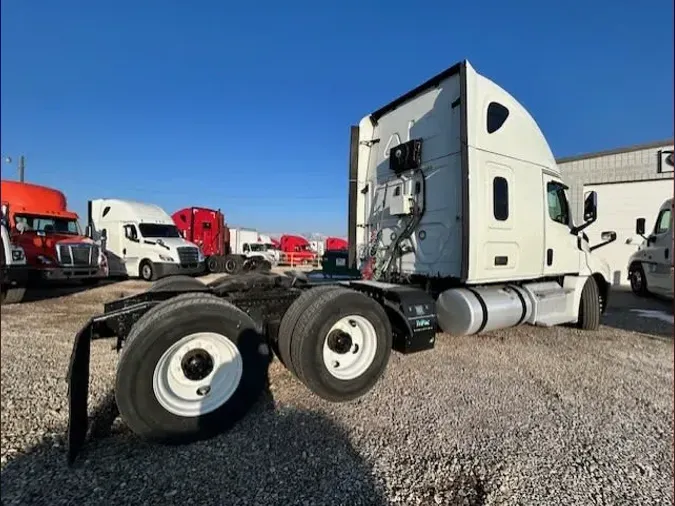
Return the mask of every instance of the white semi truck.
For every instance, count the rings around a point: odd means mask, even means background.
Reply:
[[[199,247],[183,238],[172,219],[162,208],[156,205],[127,200],[113,199],[95,199],[88,202],[88,234],[95,240],[100,242],[106,254],[110,277],[127,276],[152,281],[164,277],[178,274],[193,275],[201,274],[204,270],[204,257]]]
[[[5,304],[10,304],[22,302],[24,296],[29,277],[29,270],[25,253],[22,247],[12,242],[7,219],[6,206],[3,205],[0,215],[0,253],[1,257],[0,290],[0,303]]]
[[[511,95],[462,61],[382,108],[364,117],[351,131],[349,179],[349,264],[361,266],[361,277],[323,283],[303,273],[249,273],[221,278],[206,285],[188,277],[160,280],[145,293],[107,303],[104,312],[82,328],[75,339],[70,371],[69,463],[83,445],[88,425],[87,406],[90,340],[114,335],[121,350],[114,393],[121,416],[135,433],[152,440],[176,443],[207,438],[231,427],[247,413],[266,386],[271,351],[311,391],[330,402],[349,401],[370,391],[386,368],[392,348],[405,354],[434,348],[438,327],[446,332],[464,334],[495,330],[526,323],[545,326],[569,322],[589,331],[597,329],[609,294],[609,266],[595,255],[582,230],[597,217],[597,194],[587,194],[583,224],[572,223],[565,186],[548,144],[533,118]],[[611,242],[617,235],[607,231],[602,241]]]
[[[274,265],[278,265],[280,261],[281,254],[279,250],[275,245],[270,236],[266,234],[259,234],[259,241],[263,243],[266,251],[270,252],[274,259]]]
[[[636,252],[631,255],[628,264],[628,277],[633,293],[639,296],[654,294],[673,299],[674,279],[674,266],[673,257],[675,245],[673,231],[675,218],[673,205],[674,199],[670,198],[661,205],[655,222],[648,236],[645,236],[646,230],[646,223],[645,218],[637,218],[636,223],[636,234],[642,237],[643,241]]]
[[[270,250],[262,240],[257,230],[240,228],[230,228],[230,245],[232,255],[240,255],[244,264],[244,270],[252,270],[258,268],[268,269],[274,266],[278,265],[278,257],[274,250]]]

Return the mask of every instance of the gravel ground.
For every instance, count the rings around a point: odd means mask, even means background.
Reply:
[[[95,410],[96,434],[74,470],[66,466],[64,444],[67,404],[66,371],[74,334],[90,315],[101,311],[102,302],[143,289],[144,283],[129,281],[2,308],[1,424],[1,504],[172,504],[311,505],[404,504],[408,505],[585,504],[671,504],[673,500],[673,312],[671,303],[638,299],[627,293],[615,293],[599,333],[585,333],[569,328],[540,329],[528,327],[463,338],[440,335],[436,350],[408,356],[393,354],[387,373],[370,394],[350,404],[334,405],[318,400],[275,361],[270,369],[271,391],[235,430],[206,442],[176,448],[141,443],[118,419],[111,424],[111,396],[116,358],[109,339],[92,344],[92,380],[90,409]]]

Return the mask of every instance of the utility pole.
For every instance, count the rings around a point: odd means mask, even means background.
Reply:
[[[19,159],[18,165],[19,179],[20,182],[24,182],[25,176],[25,156],[21,155]]]

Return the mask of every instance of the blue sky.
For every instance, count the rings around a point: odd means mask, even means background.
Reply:
[[[330,234],[346,234],[348,127],[373,110],[459,60],[467,57],[478,71],[490,77],[518,98],[536,118],[557,157],[672,137],[673,133],[673,0],[650,0],[641,4],[627,0],[423,2],[369,1],[311,2],[251,3],[204,0],[197,2],[162,1],[6,0],[1,5],[1,155],[27,154],[26,180],[63,189],[71,205],[83,218],[87,199],[107,196],[156,202],[170,212],[192,204],[223,209],[230,223],[272,231],[319,231]],[[14,166],[2,165],[3,178],[16,178]]]

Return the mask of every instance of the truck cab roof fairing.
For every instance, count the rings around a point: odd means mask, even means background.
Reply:
[[[382,117],[431,88],[438,86],[443,81],[464,70],[466,91],[471,110],[467,115],[468,129],[468,142],[470,146],[481,148],[483,144],[489,144],[491,150],[519,159],[544,166],[559,173],[559,171],[549,145],[535,120],[524,106],[519,103],[512,95],[488,78],[476,72],[468,60],[463,60],[441,72],[362,119],[359,125],[361,129],[368,126],[375,127]],[[498,136],[491,135],[486,128],[488,108],[493,101],[508,109],[508,119],[504,122],[505,130]],[[514,143],[513,136],[518,135],[518,140]],[[509,135],[504,135],[508,125]]]

